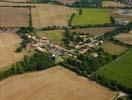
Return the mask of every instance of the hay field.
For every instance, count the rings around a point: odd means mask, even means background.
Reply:
[[[28,73],[20,75],[17,75],[6,79],[0,82],[0,96],[1,100],[113,100],[114,96],[115,98],[115,93],[103,87],[98,84],[83,77],[79,76],[73,72],[72,72],[67,69],[63,68],[59,66],[57,66],[47,70],[38,72]]]
[[[128,44],[132,45],[132,33],[121,33],[123,34],[116,35],[114,38],[123,42],[127,44]]]
[[[0,0],[0,1],[9,2],[26,2],[26,0]]]
[[[126,7],[128,5],[114,1],[103,1],[103,7],[116,7],[114,8],[119,7]]]
[[[104,49],[104,51],[114,55],[119,55],[126,51],[128,49],[126,48],[121,46],[113,43],[111,42],[106,42],[100,46]]]
[[[76,32],[79,33],[90,33],[91,35],[98,36],[104,35],[104,33],[111,31],[115,28],[113,27],[102,27],[98,28],[84,28],[71,30]]]
[[[0,7],[0,27],[25,27],[29,26],[29,9],[28,8],[16,7]]]
[[[76,1],[78,0],[55,0],[57,1],[64,4],[71,4],[75,2]]]
[[[76,12],[74,9],[62,6],[49,4],[38,4],[40,5],[36,5],[36,7],[32,8],[32,21],[33,27],[37,28],[41,28],[55,25],[58,26],[62,26],[60,27],[65,26],[68,24],[68,20],[73,12]]]
[[[7,67],[7,66],[16,62],[22,58],[23,58],[24,54],[23,56],[23,53],[16,53],[15,51],[17,47],[18,47],[20,42],[21,42],[21,39],[19,37],[12,33],[0,33],[0,68]]]

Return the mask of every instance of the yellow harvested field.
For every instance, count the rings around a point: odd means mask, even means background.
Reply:
[[[77,0],[55,0],[57,1],[64,4],[71,4],[75,2]]]
[[[113,97],[114,99],[116,93],[109,90],[100,85],[95,82],[91,81],[86,78],[79,76],[73,72],[69,71],[69,70],[59,66],[55,66],[57,67],[54,67],[44,71],[28,73],[20,75],[17,75],[6,79],[0,82],[0,100],[113,100]]]
[[[29,14],[29,8],[17,7],[0,7],[0,27],[25,27],[29,26],[29,16],[30,12]]]
[[[41,28],[55,25],[58,26],[66,26],[68,24],[68,20],[73,12],[76,12],[76,10],[74,10],[74,9],[62,6],[49,4],[39,4],[34,6],[37,6],[33,8],[32,9],[32,21],[33,27],[37,28]]]
[[[1,1],[12,2],[26,2],[26,0],[0,0]]]
[[[116,35],[114,38],[119,40],[127,44],[128,44],[132,45],[132,33],[121,33],[123,34]]]
[[[75,29],[71,30],[74,31],[78,33],[90,33],[92,35],[96,36],[100,36],[104,35],[104,33],[111,31],[115,29],[114,27],[101,27],[97,28],[87,28]]]
[[[126,7],[128,5],[114,1],[103,1],[103,7]]]
[[[0,33],[0,68],[7,67],[9,65],[14,63],[18,61],[22,58],[23,58],[24,54],[23,56],[23,53],[16,53],[15,51],[17,47],[18,47],[20,42],[21,42],[21,39],[16,35],[12,33]]]

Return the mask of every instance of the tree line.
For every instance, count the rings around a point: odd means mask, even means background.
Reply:
[[[42,53],[38,52],[36,53],[29,57],[30,56],[25,56],[22,61],[20,61],[8,68],[2,70],[1,68],[0,73],[0,80],[1,80],[10,76],[17,74],[19,74],[27,72],[38,71],[46,69],[51,67],[54,66],[55,62],[54,64],[54,59],[52,59],[52,55],[48,53]]]

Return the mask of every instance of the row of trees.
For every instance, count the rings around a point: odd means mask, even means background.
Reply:
[[[70,6],[75,7],[80,7],[84,8],[89,7],[102,7],[102,0],[80,0],[75,2]]]
[[[112,37],[119,34],[128,33],[131,29],[132,31],[132,22],[130,22],[130,23],[124,26],[121,26],[109,32],[107,32],[104,34],[105,35],[101,37],[107,40],[113,41],[113,42],[123,46],[130,47],[132,46],[128,44],[127,44],[115,39],[115,38]]]
[[[132,88],[131,88],[118,84],[115,79],[114,81],[106,79],[104,76],[101,76],[95,73],[94,72],[94,76],[93,74],[95,80],[105,86],[109,87],[110,89],[118,91],[121,90],[129,94],[129,93],[132,94]]]
[[[23,60],[18,62],[14,65],[13,65],[9,68],[4,70],[0,70],[0,80],[1,80],[15,74],[19,74],[27,72],[36,71],[37,71],[41,70],[46,69],[53,66],[54,64],[54,60],[52,58],[51,54],[47,53],[36,53],[30,57],[29,56],[25,56]]]

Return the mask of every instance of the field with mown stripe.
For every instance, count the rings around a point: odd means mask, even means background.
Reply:
[[[96,72],[98,74],[96,75],[102,76],[106,79],[112,81],[113,81],[117,84],[124,87],[128,88],[132,88],[132,76],[131,78],[132,74],[132,49],[126,53],[122,56],[113,62],[107,65],[100,69]]]

